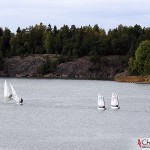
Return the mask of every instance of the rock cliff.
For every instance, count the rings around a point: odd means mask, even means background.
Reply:
[[[119,56],[110,56],[108,57],[102,57],[99,63],[98,64],[92,63],[88,57],[79,58],[69,62],[63,63],[58,64],[53,72],[51,72],[43,76],[43,77],[52,78],[68,78],[89,79],[113,79],[116,74],[124,71],[127,66],[127,63]],[[30,56],[24,57],[17,56],[9,58],[5,58],[4,60],[4,64],[3,71],[0,71],[0,76],[19,77],[38,77],[38,69],[46,62],[46,58],[49,57],[49,59],[57,58],[57,56],[55,55],[34,55]]]

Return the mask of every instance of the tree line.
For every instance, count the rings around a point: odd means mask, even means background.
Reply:
[[[107,34],[104,29],[100,28],[97,24],[92,27],[90,26],[77,27],[74,25],[71,26],[65,25],[58,30],[57,26],[52,27],[50,24],[46,26],[41,23],[39,25],[31,26],[22,30],[19,26],[15,34],[13,33],[7,28],[4,29],[0,27],[0,58],[8,57],[17,55],[21,56],[33,54],[60,54],[70,59],[77,58],[85,56],[90,56],[92,61],[98,61],[97,58],[102,56],[113,55],[126,55],[130,58],[134,59],[136,50],[141,42],[146,40],[150,40],[150,28],[143,28],[139,25],[131,26],[126,26],[120,25],[114,29],[110,29]],[[131,66],[132,70],[134,70]],[[129,63],[132,64],[134,63]]]

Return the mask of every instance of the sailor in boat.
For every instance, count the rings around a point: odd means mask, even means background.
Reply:
[[[23,100],[22,97],[19,103],[19,104],[23,104]]]
[[[100,106],[97,108],[102,108],[106,109],[105,106]]]
[[[8,97],[11,99],[12,98],[12,94]]]

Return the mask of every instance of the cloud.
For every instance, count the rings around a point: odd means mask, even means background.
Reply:
[[[24,28],[42,22],[46,25],[50,23],[59,27],[60,27],[64,24],[69,24],[67,25],[75,24],[76,26],[91,25],[97,24],[102,25],[104,29],[113,28],[115,24],[116,26],[120,24],[129,25],[139,24],[143,26],[149,26],[148,18],[150,20],[150,8],[149,10],[150,1],[148,0],[91,0],[53,0],[55,1],[47,0],[12,0],[14,1],[6,0],[0,0],[1,5],[0,6],[0,26],[4,27],[6,26],[15,32],[18,26]]]

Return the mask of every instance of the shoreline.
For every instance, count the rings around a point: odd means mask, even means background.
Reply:
[[[84,77],[80,78],[73,78],[57,77],[17,77],[1,76],[0,78],[11,78],[26,79],[56,79],[71,80],[96,80],[111,81],[122,82],[129,83],[144,84],[150,84],[150,75],[148,76],[117,76],[113,78],[115,79],[106,78],[108,79],[104,78],[106,79],[98,78],[82,78]]]
[[[146,76],[116,76],[114,79],[114,81],[123,82],[133,83],[142,84],[150,84],[150,75]]]
[[[14,77],[4,76],[0,76],[0,78],[11,78],[9,79],[13,78],[16,79],[14,78],[19,79],[57,79],[70,80],[97,80],[110,81],[115,81],[113,79],[109,78],[105,79],[107,78],[85,78],[87,77],[83,78],[84,77],[80,78],[75,77],[77,78],[75,78],[71,77],[73,78],[69,77]]]

